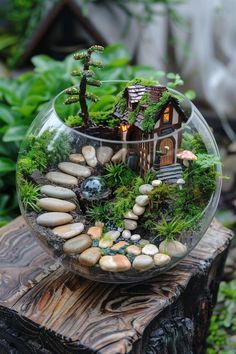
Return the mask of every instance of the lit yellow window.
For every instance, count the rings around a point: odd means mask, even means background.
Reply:
[[[170,109],[171,108],[167,107],[164,112],[163,115],[163,122],[165,123],[169,123],[170,119]]]

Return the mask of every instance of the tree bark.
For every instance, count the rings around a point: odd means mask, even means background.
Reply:
[[[173,269],[145,283],[125,285],[100,284],[82,278],[65,270],[45,253],[30,234],[21,217],[0,230],[0,353],[45,354],[67,354],[80,353],[123,354],[128,353],[159,354],[200,354],[204,351],[210,316],[215,302],[221,275],[232,234],[215,221],[196,248]]]

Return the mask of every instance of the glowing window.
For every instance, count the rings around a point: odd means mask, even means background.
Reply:
[[[165,123],[169,123],[170,121],[170,107],[169,106],[164,110],[163,117],[163,122]]]

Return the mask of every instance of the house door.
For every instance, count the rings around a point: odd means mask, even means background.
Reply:
[[[174,163],[175,144],[175,142],[173,138],[168,137],[163,139],[162,139],[159,146],[159,150],[166,154],[160,156],[160,166],[170,165],[170,164]]]

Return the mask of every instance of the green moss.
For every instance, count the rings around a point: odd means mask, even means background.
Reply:
[[[156,120],[156,116],[158,111],[166,104],[169,99],[171,95],[168,91],[164,91],[158,102],[151,102],[148,107],[144,112],[144,118],[142,122],[141,127],[145,132],[149,132],[153,130],[155,126]]]
[[[68,116],[65,120],[65,124],[69,126],[70,127],[78,127],[82,126],[83,122],[83,120],[81,116],[77,115],[72,115]]]
[[[131,86],[132,86],[139,84],[145,86],[156,86],[156,81],[148,79],[140,78],[134,78],[134,79],[128,82],[126,86],[126,87]]]
[[[71,150],[70,145],[70,139],[67,133],[63,132],[58,136],[56,130],[54,129],[52,130],[48,130],[44,132],[39,136],[35,136],[31,135],[26,138],[22,148],[22,152],[19,160],[19,164],[18,168],[24,175],[31,174],[35,170],[45,171],[49,165],[54,165],[63,160],[68,156]]]
[[[90,118],[92,122],[96,125],[100,125],[101,124],[106,125],[110,128],[115,128],[119,122],[119,119],[114,117],[113,114],[112,116],[113,111],[108,111],[104,112],[90,112]]]
[[[136,111],[136,110],[134,111],[130,111],[128,114],[128,121],[130,125],[133,125],[135,123],[137,114]]]

